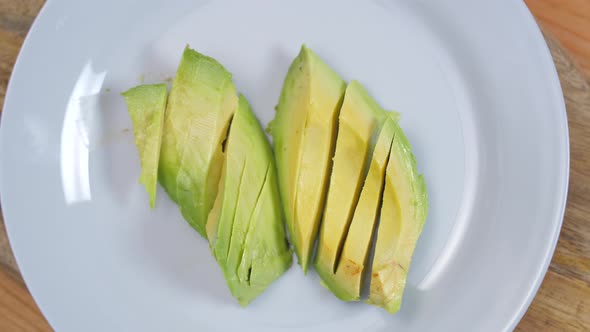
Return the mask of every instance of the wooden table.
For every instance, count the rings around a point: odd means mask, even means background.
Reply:
[[[566,99],[570,129],[571,147],[571,168],[569,198],[563,227],[556,251],[545,279],[534,301],[518,327],[517,331],[590,331],[590,85],[585,77],[590,77],[590,0],[526,0],[527,3],[542,25],[559,71]],[[52,331],[28,292],[19,272],[9,246],[2,220],[0,218],[0,331]],[[6,87],[15,59],[29,27],[43,4],[43,0],[0,0],[0,105],[3,104]]]

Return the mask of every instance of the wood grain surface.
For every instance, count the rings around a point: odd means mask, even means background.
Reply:
[[[559,41],[561,46],[570,54],[573,60],[583,71],[587,77],[590,77],[590,0],[528,0],[525,1],[533,13],[547,31],[550,31],[552,35]]]
[[[541,287],[528,311],[518,326],[516,331],[590,331],[590,85],[586,79],[590,74],[590,0],[526,0],[529,6],[542,26],[559,72],[567,106],[571,145],[571,166],[569,196],[564,222],[557,248],[548,272]],[[28,292],[22,279],[8,243],[3,222],[0,218],[0,331],[52,331]],[[28,29],[43,4],[43,0],[0,0],[0,105],[3,105],[7,83],[17,55]]]

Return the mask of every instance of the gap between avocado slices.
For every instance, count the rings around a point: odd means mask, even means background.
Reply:
[[[158,166],[160,155],[160,150],[165,112],[168,92],[166,84],[155,84],[151,85],[140,85],[130,89],[122,93],[127,105],[128,112],[132,121],[133,125],[134,140],[140,156],[141,173],[139,180],[140,183],[144,184],[145,188],[148,193],[150,207],[154,209],[156,197],[158,173]]]

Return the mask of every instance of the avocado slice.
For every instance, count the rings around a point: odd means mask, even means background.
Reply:
[[[159,166],[159,181],[172,199],[178,204],[183,216],[193,228],[197,230],[202,236],[206,236],[205,226],[208,214],[215,200],[223,161],[222,143],[226,136],[230,120],[237,107],[238,98],[232,80],[232,75],[217,61],[196,51],[186,47],[182,56],[170,93],[165,117]]]
[[[141,170],[141,174],[138,182],[144,184],[149,196],[150,203],[150,207],[154,208],[155,204],[158,174],[158,164],[160,156],[160,149],[162,138],[163,124],[168,92],[166,84],[155,84],[151,85],[140,85],[123,92],[122,95],[125,99],[130,116],[133,124],[134,138],[140,156]]]
[[[233,118],[229,133],[225,152],[226,156],[219,185],[219,193],[209,214],[206,229],[212,251],[223,272],[232,294],[243,307],[249,303],[291,266],[292,254],[287,243],[281,210],[276,171],[271,148],[264,133],[245,98],[240,95],[238,108]]]
[[[358,201],[362,182],[366,173],[367,156],[371,155],[373,139],[380,131],[387,114],[370,96],[358,81],[351,81],[346,89],[344,100],[339,117],[339,126],[333,165],[322,224],[320,229],[319,242],[314,266],[325,284],[329,283],[330,276],[336,272],[340,254]]]
[[[346,301],[356,301],[360,299],[361,288],[363,283],[369,250],[377,218],[381,204],[384,185],[385,170],[387,165],[394,136],[395,128],[394,124],[397,120],[397,114],[390,113],[382,128],[375,146],[368,173],[359,198],[342,251],[336,274],[320,268],[323,283],[340,299]]]
[[[383,201],[371,275],[370,292],[367,302],[384,308],[392,314],[397,312],[400,308],[408,271],[416,243],[421,233],[428,211],[428,201],[426,185],[423,176],[418,174],[415,158],[411,151],[411,146],[399,125],[395,124],[395,135],[389,160],[386,171],[386,179],[383,197]]]
[[[300,265],[306,274],[317,233],[326,190],[336,134],[338,112],[342,103],[346,83],[312,51],[303,44],[299,54],[292,63],[287,74],[277,108],[277,113],[269,128],[274,141],[274,150],[277,163],[280,188],[284,211],[291,239]]]

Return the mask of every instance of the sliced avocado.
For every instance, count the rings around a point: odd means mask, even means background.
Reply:
[[[240,250],[243,246],[251,215],[262,190],[272,156],[269,144],[256,118],[252,115],[247,100],[240,95],[238,109],[234,116],[227,140],[226,160],[224,165],[225,177],[219,182],[226,187],[220,189],[224,193],[219,195],[224,201],[222,206],[214,240],[214,254],[220,264],[235,273],[240,255]],[[218,213],[215,206],[211,211],[210,216]]]
[[[292,255],[287,244],[280,204],[275,167],[272,151],[264,133],[245,98],[240,95],[238,109],[233,118],[226,146],[226,158],[223,166],[222,177],[219,183],[219,194],[209,215],[206,227],[211,248],[218,263],[221,267],[232,295],[244,306],[256,297],[291,265]]]
[[[284,227],[275,165],[274,161],[269,168],[264,187],[250,221],[250,228],[247,234],[246,241],[238,271],[238,278],[241,292],[233,292],[241,294],[237,298],[241,305],[245,306],[266,289],[270,284],[284,273],[292,265],[292,253],[286,240],[286,235]]]
[[[269,128],[274,141],[274,150],[277,163],[281,197],[291,239],[300,264],[306,274],[317,233],[326,190],[337,127],[337,118],[346,85],[344,81],[314,53],[303,44],[299,54],[294,60],[290,67],[284,83],[275,118]]]
[[[386,177],[380,221],[375,248],[368,303],[382,307],[392,314],[399,310],[406,282],[407,274],[416,243],[421,233],[428,211],[428,201],[426,185],[423,176],[418,174],[415,158],[411,151],[411,147],[401,128],[395,123],[395,135],[389,160],[386,171]]]
[[[162,136],[164,116],[168,92],[166,84],[155,84],[153,85],[141,85],[130,89],[122,94],[125,98],[129,114],[133,123],[134,139],[140,156],[141,170],[141,174],[139,180],[145,187],[150,199],[150,207],[154,208],[155,204],[158,174],[158,166]]]
[[[359,301],[368,254],[382,198],[386,165],[389,157],[395,130],[396,114],[390,113],[382,128],[375,146],[368,173],[359,198],[342,251],[339,263],[335,274],[325,270],[321,275],[324,283],[337,297],[345,301]]]
[[[218,62],[187,47],[184,51],[170,93],[165,117],[159,168],[159,180],[173,201],[177,203],[184,217],[201,235],[207,237],[205,228],[208,214],[213,205],[216,196],[223,160],[222,144],[227,132],[230,120],[237,107],[238,98],[229,72]]]
[[[379,133],[387,114],[369,95],[359,82],[353,81],[348,84],[339,117],[339,126],[333,165],[323,218],[321,226],[317,254],[313,265],[325,284],[336,271],[343,244],[358,201],[362,182],[365,175],[366,163],[372,147],[373,137]]]

